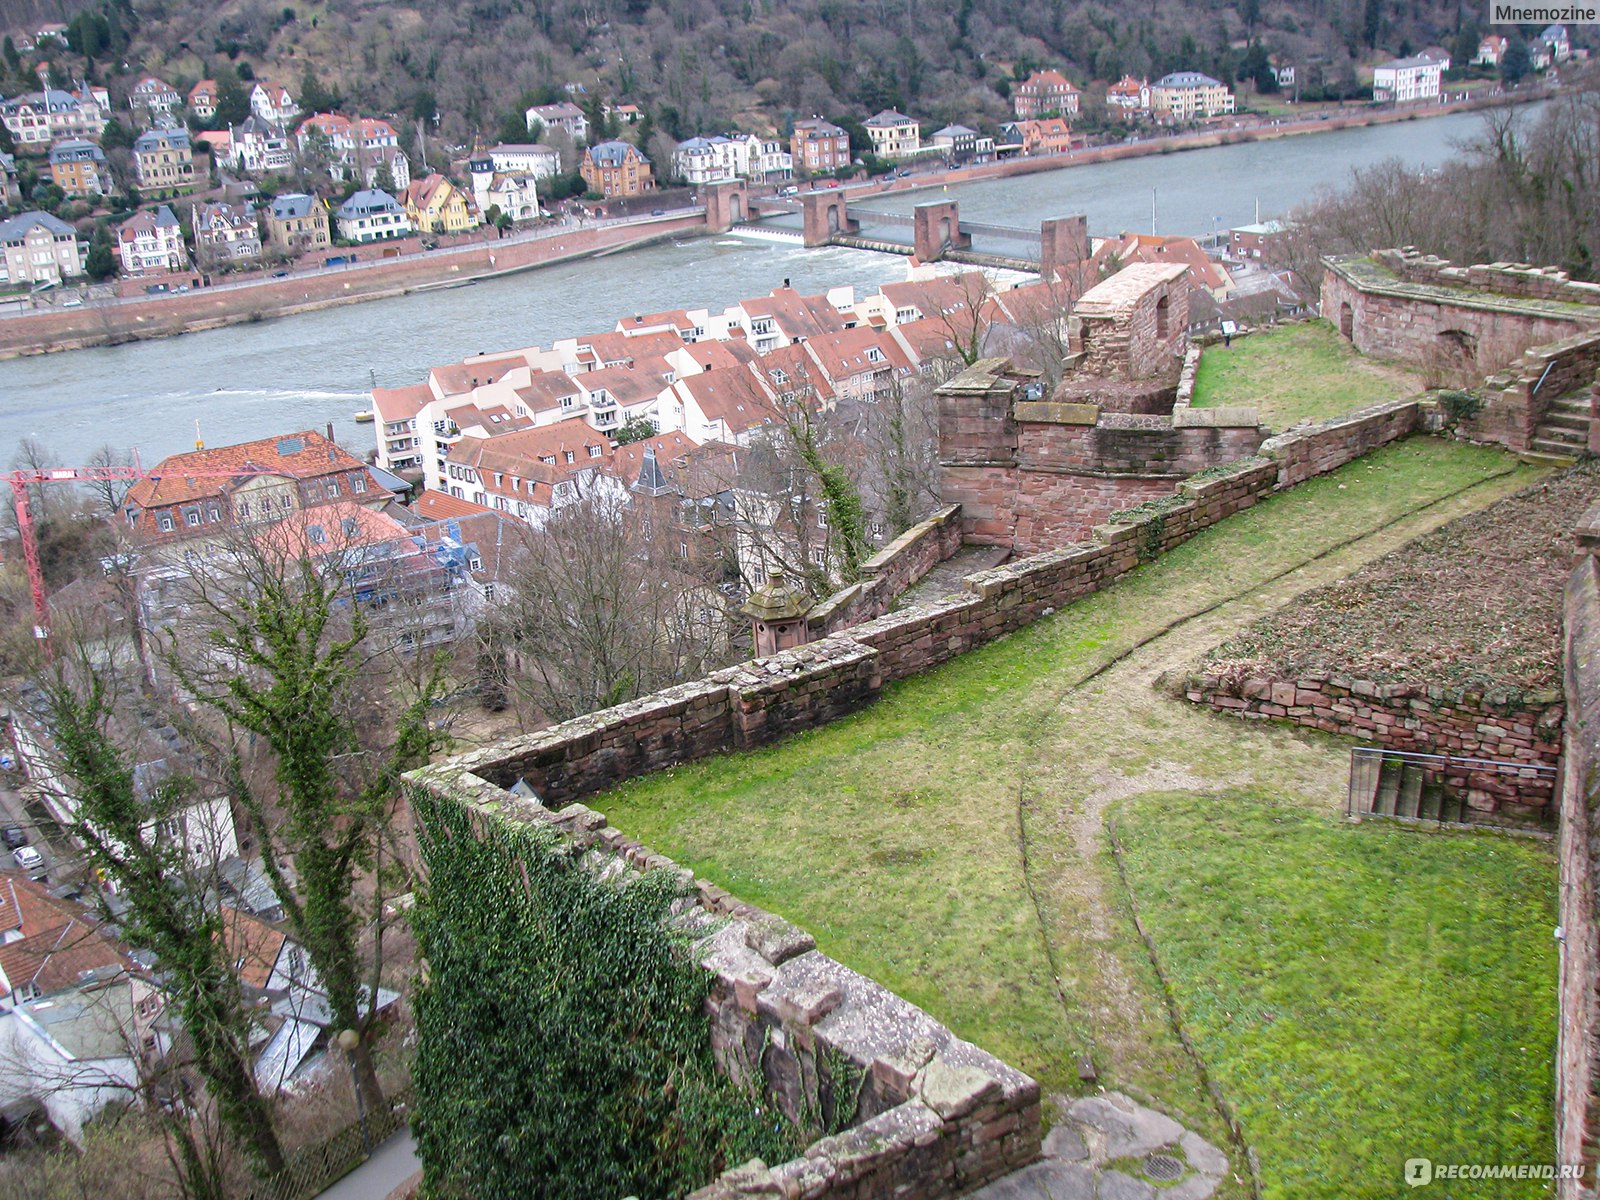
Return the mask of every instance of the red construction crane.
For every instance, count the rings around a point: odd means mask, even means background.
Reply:
[[[31,486],[53,483],[77,483],[150,479],[159,481],[165,473],[146,469],[136,464],[132,466],[109,466],[23,469],[11,472],[6,478],[14,498],[17,524],[36,617],[34,636],[42,641],[49,637],[50,617],[34,524],[29,502],[28,490]],[[234,478],[257,475],[280,475],[284,472],[244,468],[224,471],[200,471],[185,469],[166,473],[189,478]]]

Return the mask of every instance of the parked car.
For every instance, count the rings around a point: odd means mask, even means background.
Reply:
[[[653,209],[650,215],[658,217],[666,215],[666,211],[663,209]]]
[[[31,872],[43,868],[44,860],[39,851],[30,846],[25,845],[14,849],[13,854],[14,861],[19,868]]]
[[[73,296],[65,299],[61,302],[61,307],[66,308],[81,307],[84,302],[80,297]]]
[[[7,827],[0,831],[0,839],[8,849],[16,849],[28,844],[28,838],[25,832],[19,827]]]

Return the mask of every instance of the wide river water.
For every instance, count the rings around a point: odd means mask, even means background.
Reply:
[[[370,387],[420,383],[428,367],[482,351],[551,343],[554,338],[609,329],[622,316],[677,307],[721,307],[781,285],[786,278],[806,292],[853,284],[862,293],[903,277],[906,263],[900,257],[842,248],[807,250],[782,241],[725,237],[692,239],[538,270],[461,288],[426,292],[167,339],[0,362],[0,464],[25,436],[35,438],[64,463],[80,463],[98,447],[137,448],[147,464],[194,445],[197,421],[206,444],[220,445],[333,422],[341,442],[364,452],[372,436],[351,420]],[[1322,188],[1342,186],[1352,170],[1393,156],[1420,168],[1445,162],[1482,129],[1480,116],[1460,115],[1138,158],[948,188],[965,217],[988,224],[1035,227],[1042,218],[1085,211],[1093,236],[1150,229],[1152,192],[1159,232],[1204,235],[1262,217],[1280,213]],[[865,206],[904,213],[930,193],[869,200]]]

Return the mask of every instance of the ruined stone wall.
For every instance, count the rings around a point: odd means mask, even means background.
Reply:
[[[606,878],[620,871],[666,870],[678,874],[691,898],[676,918],[712,981],[706,1007],[711,1048],[720,1066],[734,1078],[750,1082],[793,1120],[842,1126],[843,1131],[814,1143],[797,1159],[778,1164],[746,1163],[692,1194],[695,1200],[723,1200],[760,1195],[833,1200],[931,1200],[963,1193],[1036,1160],[1041,1144],[1041,1095],[1037,1082],[951,1032],[919,1008],[816,950],[814,938],[790,923],[741,901],[611,827],[603,815],[577,803],[558,811],[497,787],[488,777],[515,774],[514,764],[470,756],[427,767],[407,777],[406,787],[468,809],[481,836],[490,822],[541,824],[590,853],[585,863]]]
[[[1600,286],[1568,281],[1559,273],[1502,265],[1456,269],[1441,261],[1395,259],[1396,252],[1380,251],[1370,260],[1329,260],[1321,291],[1321,313],[1364,354],[1411,363],[1437,374],[1443,381],[1461,383],[1484,377],[1517,360],[1526,349],[1569,336],[1577,329],[1600,325]]]
[[[1600,370],[1600,330],[1569,335],[1525,351],[1517,363],[1487,379],[1482,390],[1484,406],[1476,417],[1462,423],[1463,431],[1474,437],[1494,441],[1514,450],[1527,450],[1552,401],[1592,384]]]
[[[897,599],[940,563],[954,556],[961,547],[961,511],[958,505],[948,505],[904,532],[861,566],[862,580],[828,597],[806,616],[810,638],[824,637],[887,612]]]
[[[1228,415],[1178,422],[1171,417],[1105,413],[1097,405],[1018,401],[1007,411],[995,409],[991,397],[984,396],[984,415],[956,412],[950,419],[980,428],[965,435],[991,457],[985,466],[953,464],[945,451],[942,484],[945,499],[962,505],[965,537],[968,541],[1011,546],[1017,554],[1031,554],[1086,538],[1114,512],[1171,493],[1175,485],[1192,474],[1254,454],[1263,438],[1251,412],[1237,427],[1220,424]]]
[[[1558,693],[1517,698],[1420,685],[1382,684],[1335,675],[1314,674],[1295,679],[1257,677],[1235,680],[1205,674],[1190,678],[1186,688],[1187,699],[1245,719],[1271,719],[1348,736],[1394,751],[1500,760],[1554,769],[1558,761],[1564,705]],[[1551,812],[1555,778],[1545,772],[1511,775],[1454,765],[1447,768],[1424,768],[1424,777],[1456,790],[1476,813],[1521,819],[1542,818]]]
[[[1595,1098],[1600,1089],[1599,1012],[1600,956],[1597,952],[1596,876],[1600,874],[1600,566],[1590,549],[1579,561],[1567,583],[1565,606],[1565,698],[1568,707],[1561,784],[1559,845],[1561,949],[1556,1087],[1556,1162],[1586,1164],[1582,1182],[1563,1179],[1557,1193],[1565,1200],[1593,1197],[1600,1154]],[[1584,525],[1600,527],[1600,515],[1591,513]]]
[[[1331,470],[1378,447],[1418,431],[1422,415],[1421,407],[1416,401],[1402,400],[1373,405],[1311,427],[1271,438],[1262,444],[1261,452],[1270,456],[1279,464],[1279,486],[1290,486]]]
[[[565,805],[629,778],[732,749],[752,748],[829,722],[874,700],[885,683],[916,674],[1023,626],[1092,592],[1217,522],[1317,470],[1331,470],[1371,448],[1380,438],[1351,432],[1347,418],[1275,440],[1268,454],[1214,468],[1134,510],[1118,514],[1086,540],[1016,560],[963,579],[964,594],[877,617],[813,643],[749,662],[643,698],[462,755],[456,761],[502,788],[524,779],[547,804]],[[1392,437],[1407,426],[1392,417],[1410,405],[1381,406],[1360,420]]]

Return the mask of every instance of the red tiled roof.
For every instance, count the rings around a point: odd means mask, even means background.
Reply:
[[[223,495],[229,482],[260,474],[274,474],[306,480],[365,468],[363,463],[314,430],[305,431],[233,445],[183,453],[166,457],[128,491],[127,504],[144,509]]]
[[[455,497],[443,491],[427,490],[418,497],[412,507],[416,514],[429,520],[458,519],[486,514],[493,515],[494,510],[475,502]]]
[[[0,990],[0,996],[29,983],[45,995],[77,984],[83,973],[107,967],[130,969],[134,965],[126,950],[97,927],[85,911],[66,901],[58,900],[29,878],[7,871],[0,874],[0,929],[18,931],[22,938],[0,944],[0,964],[7,986]]]
[[[699,443],[681,431],[658,435],[614,448],[607,471],[630,487],[637,478],[647,450],[653,450],[659,463],[672,463],[680,460],[699,447]]]
[[[751,318],[770,317],[787,337],[815,337],[845,329],[843,316],[822,296],[803,296],[791,288],[777,288],[767,296],[744,301],[740,305]]]
[[[372,394],[374,411],[380,421],[395,422],[414,418],[428,402],[434,399],[432,392],[426,384],[390,389],[373,389]]]
[[[288,937],[284,933],[254,916],[224,904],[221,910],[223,921],[222,935],[230,957],[230,963],[242,984],[257,989],[265,989]]]
[[[562,408],[562,398],[579,396],[582,390],[568,373],[558,371],[537,371],[532,373],[529,384],[516,389],[516,393],[531,411],[537,412]]]
[[[729,433],[736,434],[778,420],[778,412],[773,397],[751,373],[739,370],[721,370],[686,377],[679,384],[696,403],[708,421],[722,421]]]

